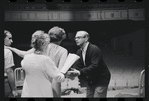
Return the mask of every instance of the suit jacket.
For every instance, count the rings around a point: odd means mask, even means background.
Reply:
[[[81,75],[80,74],[79,79],[83,79],[88,82],[87,83],[95,85],[94,84],[104,85],[108,85],[110,80],[111,75],[109,70],[108,69],[108,68],[103,59],[102,53],[100,49],[97,46],[90,43],[88,44],[90,45],[88,45],[85,57],[85,62],[86,66],[84,66],[82,55],[82,51],[79,49],[76,54],[81,57],[80,58],[78,61],[77,60],[73,67],[74,68],[78,70],[79,70]]]

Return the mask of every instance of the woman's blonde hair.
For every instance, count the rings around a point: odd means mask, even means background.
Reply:
[[[33,44],[37,38],[43,34],[44,34],[44,31],[40,30],[35,31],[32,35],[31,40],[31,47],[33,47]]]
[[[41,36],[40,34],[32,44],[32,47],[36,49],[34,50],[43,51],[42,48],[43,50],[42,46],[43,48],[47,43],[46,39],[48,38],[43,34],[41,34]]]

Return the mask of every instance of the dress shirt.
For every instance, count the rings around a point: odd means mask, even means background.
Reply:
[[[9,49],[6,48],[6,46],[4,46],[4,64],[5,62],[4,67],[4,76],[7,76],[7,73],[5,71],[6,69],[11,67],[14,66],[13,54],[12,53]]]
[[[83,49],[82,47],[82,54],[84,65],[86,65],[85,62],[85,58],[87,49],[89,42],[87,42],[85,46],[84,47]]]

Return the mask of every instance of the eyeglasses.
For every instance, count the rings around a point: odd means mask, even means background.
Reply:
[[[74,40],[78,39],[85,38],[85,36],[78,36],[80,37],[75,37]]]

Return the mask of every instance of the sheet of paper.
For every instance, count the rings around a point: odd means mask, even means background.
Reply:
[[[64,73],[66,73],[69,69],[80,57],[79,56],[75,54],[69,53],[67,58],[65,62],[63,67],[61,68],[61,72]]]

